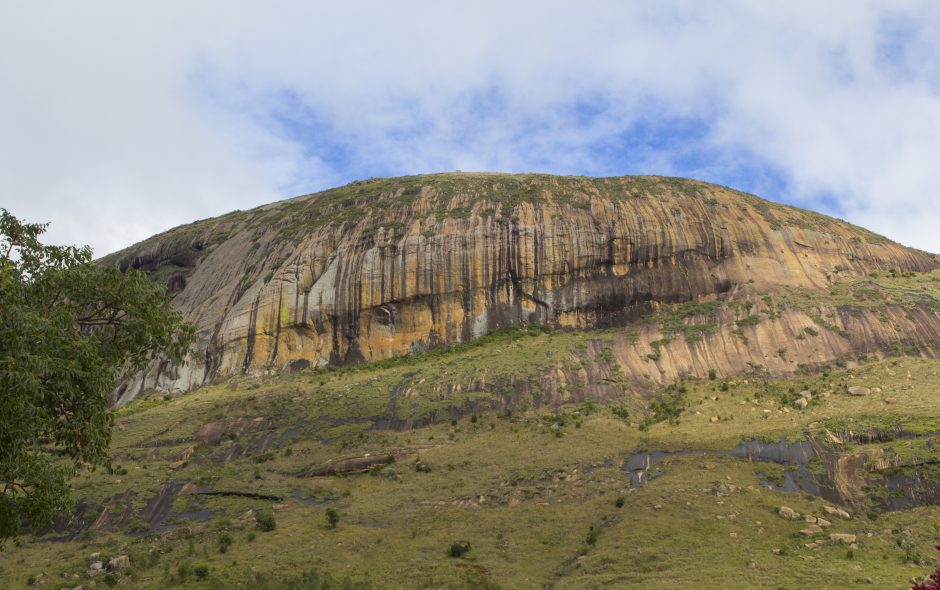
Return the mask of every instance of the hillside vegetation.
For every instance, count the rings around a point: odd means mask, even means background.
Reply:
[[[234,379],[177,397],[153,393],[118,410],[113,444],[114,473],[87,473],[73,483],[79,504],[72,521],[34,538],[25,538],[0,555],[0,585],[17,588],[33,582],[47,587],[220,588],[356,587],[379,588],[676,588],[840,588],[862,584],[898,589],[931,568],[940,519],[940,472],[935,445],[940,434],[939,363],[906,346],[779,378],[756,365],[744,374],[683,378],[666,387],[634,388],[619,368],[617,350],[645,329],[667,332],[676,340],[713,339],[725,323],[753,341],[770,313],[822,306],[880,307],[879,301],[919,309],[937,299],[940,274],[888,275],[842,282],[826,293],[792,291],[764,303],[758,321],[729,320],[729,301],[690,309],[668,308],[636,325],[603,331],[530,328],[498,332],[460,346],[350,367]],[[796,462],[768,460],[778,448],[808,440],[818,451]],[[609,388],[605,404],[580,396],[576,374]],[[757,449],[751,459],[727,453],[744,441]],[[564,387],[544,379],[555,370],[573,377]],[[809,341],[832,329],[821,323],[803,335]],[[801,516],[790,520],[782,506]]]

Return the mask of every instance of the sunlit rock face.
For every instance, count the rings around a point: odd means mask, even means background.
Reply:
[[[897,244],[836,219],[777,204],[719,186],[689,180],[653,177],[599,178],[457,173],[366,181],[180,227],[104,258],[102,262],[145,270],[174,296],[174,305],[199,327],[199,354],[184,368],[160,362],[119,387],[114,400],[122,404],[149,387],[178,392],[233,375],[367,361],[465,341],[494,330],[528,324],[583,328],[618,326],[640,318],[660,304],[732,296],[737,290],[770,293],[793,287],[825,289],[835,277],[886,270],[923,271],[937,267],[936,257]],[[666,367],[666,372],[694,371],[694,351],[676,356],[690,359],[687,366]],[[801,319],[787,316],[779,322],[802,330]]]

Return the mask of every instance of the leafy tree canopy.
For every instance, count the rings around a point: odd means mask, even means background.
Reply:
[[[28,527],[44,527],[69,506],[70,497],[67,479],[81,467],[109,466],[108,454],[112,417],[107,397],[121,375],[139,369],[159,355],[179,364],[185,361],[194,340],[195,328],[169,307],[169,298],[141,272],[94,264],[90,248],[48,246],[39,241],[47,225],[25,223],[0,208],[0,426],[0,544]]]

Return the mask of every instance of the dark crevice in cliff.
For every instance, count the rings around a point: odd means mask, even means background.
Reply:
[[[269,360],[269,364],[273,366],[277,359],[280,344],[281,326],[281,311],[283,304],[283,288],[278,288],[278,300],[274,338],[274,342]]]
[[[248,373],[252,363],[256,336],[258,311],[260,297],[260,293],[256,298],[255,302],[251,309],[247,335],[246,340],[246,351],[244,360],[242,366],[242,373]]]

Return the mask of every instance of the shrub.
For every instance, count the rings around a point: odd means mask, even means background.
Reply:
[[[276,520],[272,510],[259,510],[255,515],[258,529],[265,531],[272,531],[276,529]]]
[[[614,505],[618,508],[622,508],[624,506],[625,502],[625,496],[619,496],[616,500]]]
[[[340,519],[338,511],[335,508],[331,507],[326,509],[325,514],[327,524],[330,529],[336,529],[338,525]]]
[[[218,537],[218,549],[219,553],[226,553],[232,544],[234,540],[231,534],[227,532],[221,532]]]
[[[715,369],[710,369],[708,375],[708,379],[713,381],[717,379],[717,373]]]
[[[194,575],[199,579],[204,579],[208,577],[209,571],[209,566],[202,564],[194,567],[193,570]]]
[[[769,463],[760,471],[768,481],[779,487],[784,485],[786,478],[783,467],[778,464]]]
[[[448,551],[448,555],[453,558],[457,558],[461,557],[465,554],[470,551],[471,547],[470,543],[467,541],[459,541],[452,543]]]
[[[422,461],[419,457],[415,463],[415,471],[421,473],[428,473],[432,470],[430,466]]]
[[[629,412],[626,407],[620,406],[611,406],[610,409],[611,413],[616,417],[625,420],[629,419]]]
[[[588,545],[592,545],[596,544],[598,537],[599,533],[598,529],[593,526],[591,526],[588,533],[587,538],[586,536],[586,541]]]
[[[911,563],[915,565],[922,566],[926,564],[927,562],[926,558],[921,554],[914,543],[901,539],[897,539],[896,541],[899,547],[905,551],[902,557],[903,564]]]
[[[663,394],[659,399],[655,399],[650,402],[649,407],[651,411],[651,415],[646,418],[645,423],[647,426],[664,421],[668,421],[674,424],[678,424],[678,420],[686,405],[686,397],[687,389],[685,385],[681,383],[674,383],[666,388]]]
[[[741,319],[736,320],[736,324],[739,328],[747,326],[754,326],[760,323],[761,319],[760,315],[748,315]]]

